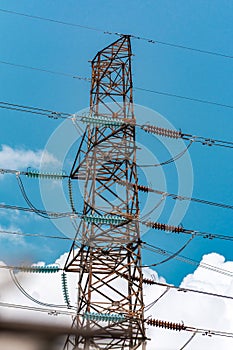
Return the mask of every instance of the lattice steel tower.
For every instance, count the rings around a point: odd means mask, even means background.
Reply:
[[[138,218],[139,214],[139,201],[138,203],[135,133],[135,119],[133,107],[133,92],[131,66],[131,51],[130,36],[125,35],[99,52],[92,61],[92,79],[90,95],[90,113],[82,119],[88,124],[81,141],[71,173],[72,182],[76,180],[83,184],[84,192],[84,203],[82,219],[77,234],[66,263],[65,270],[78,273],[78,296],[77,315],[72,326],[85,331],[95,331],[94,335],[89,339],[85,337],[68,338],[65,345],[64,349],[137,349],[144,346],[145,339],[141,260],[140,235]],[[127,186],[127,182],[132,185]]]

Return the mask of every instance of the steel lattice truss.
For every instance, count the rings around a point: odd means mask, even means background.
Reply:
[[[145,340],[145,332],[144,328],[141,259],[139,226],[138,221],[139,209],[137,181],[135,133],[132,90],[131,57],[130,36],[124,36],[98,53],[92,61],[92,81],[90,97],[90,117],[107,116],[113,119],[122,119],[131,122],[121,125],[105,125],[93,126],[89,123],[82,138],[71,173],[71,178],[83,184],[84,200],[83,217],[91,217],[93,221],[82,220],[76,237],[81,241],[81,246],[74,242],[65,266],[66,271],[78,272],[78,297],[77,316],[74,321],[73,326],[86,331],[95,331],[95,336],[89,340],[84,337],[68,338],[64,349],[136,349],[142,346]],[[117,186],[120,180],[134,184],[134,186]],[[112,216],[122,218],[121,223],[115,223],[110,220]],[[105,223],[98,222],[95,217],[105,217]],[[84,316],[91,313],[97,313],[98,317]],[[119,319],[111,319],[111,314],[119,315]],[[108,315],[104,322],[102,315]]]

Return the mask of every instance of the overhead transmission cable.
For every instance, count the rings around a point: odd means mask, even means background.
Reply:
[[[178,292],[182,292],[187,293],[187,292],[205,295],[208,296],[226,299],[231,300],[233,300],[233,296],[222,294],[211,292],[206,291],[204,290],[200,290],[189,288],[177,286],[169,284],[156,281],[154,279],[144,278],[143,279],[143,283],[149,285],[155,285],[163,287],[171,289],[174,289],[178,291]]]
[[[36,303],[43,306],[55,308],[63,308],[67,309],[67,305],[59,305],[55,304],[47,303],[40,301],[37,299],[33,297],[28,293],[26,291],[22,286],[16,276],[13,269],[12,271],[11,269],[10,273],[12,280],[15,285],[20,291],[24,296],[35,303]],[[75,308],[70,306],[69,308]]]
[[[195,237],[202,237],[205,239],[211,239],[209,240],[217,239],[222,240],[233,241],[233,236],[224,235],[220,234],[205,232],[203,232],[195,230],[186,229],[180,226],[177,227],[153,222],[153,226],[154,225],[162,227],[167,226],[171,227],[171,230],[169,229],[158,228],[154,227],[154,229],[161,230],[166,232],[170,232],[174,234],[195,234]],[[72,241],[75,239],[68,237],[52,235],[48,235],[35,233],[25,233],[17,231],[13,231],[5,229],[1,229],[0,234],[11,235],[16,235],[20,236],[51,239],[64,240]],[[144,221],[142,223],[140,219],[140,221],[142,224],[152,228],[152,222],[148,222]]]
[[[232,278],[233,276],[233,272],[228,270],[219,268],[206,263],[203,263],[194,259],[181,255],[169,251],[165,249],[149,244],[145,242],[141,242],[143,243],[143,248],[147,250],[151,251],[157,254],[169,257],[173,256],[173,258],[179,261],[195,266],[199,267],[219,273]],[[144,267],[152,267],[157,265],[157,263],[153,264],[145,265],[142,266]]]
[[[146,312],[154,306],[159,300],[163,298],[163,296],[165,296],[170,289],[169,285],[164,292],[155,300],[149,304],[145,306],[144,311]]]
[[[146,125],[148,124],[144,125],[138,125],[142,128],[141,129],[148,133],[155,134],[165,137],[176,139],[181,139],[190,141],[190,144],[187,146],[190,147],[193,142],[200,143],[203,145],[212,146],[216,146],[229,148],[233,148],[233,142],[230,141],[226,141],[200,136],[184,133],[181,130],[179,131],[163,128],[157,126],[151,125]],[[186,149],[180,154],[182,155],[185,153]],[[179,155],[176,156],[179,157]]]
[[[221,103],[219,102],[202,99],[186,96],[176,94],[164,91],[157,90],[144,88],[142,87],[134,87],[134,90],[142,91],[152,93],[169,97],[173,97],[179,99],[181,99],[194,102],[202,103],[216,106],[221,107],[233,109],[233,105]],[[3,64],[15,67],[37,71],[43,72],[46,73],[50,73],[54,75],[60,75],[75,79],[80,80],[87,82],[91,82],[91,79],[87,77],[78,76],[64,72],[58,72],[48,69],[38,67],[34,67],[26,65],[14,63],[2,60],[0,60],[0,64]]]
[[[190,343],[196,335],[198,333],[194,332],[188,340],[179,350],[181,350],[185,349],[188,344],[190,344]]]
[[[151,93],[165,96],[169,97],[173,97],[177,99],[180,99],[194,102],[211,105],[221,107],[233,109],[233,105],[227,104],[222,103],[208,100],[202,99],[186,96],[181,95],[168,92],[151,89],[144,88],[138,87],[134,87],[134,90],[142,91]]]
[[[74,215],[74,213],[70,212],[54,212],[41,210],[37,209],[29,208],[13,205],[9,205],[4,203],[0,203],[0,208],[4,209],[15,210],[24,211],[26,212],[37,213],[39,212],[46,215],[46,217],[55,219],[67,217],[73,217]]]
[[[14,15],[22,16],[28,18],[54,23],[61,25],[68,26],[75,28],[79,28],[94,31],[100,32],[107,35],[113,35],[121,37],[125,35],[124,33],[115,32],[111,31],[107,31],[96,27],[78,24],[79,23],[73,23],[61,20],[57,20],[52,18],[48,18],[41,16],[33,15],[15,11],[1,8],[0,12],[9,14]],[[232,60],[233,56],[223,53],[210,50],[201,49],[192,47],[187,45],[176,44],[171,42],[148,38],[141,36],[130,34],[130,37],[137,40],[141,40],[151,44],[157,44],[179,49],[186,50],[203,54],[218,56],[224,58],[228,58]]]
[[[42,308],[31,306],[24,305],[18,304],[9,303],[5,302],[0,302],[0,307],[12,308],[21,309],[32,311],[44,312],[50,314],[48,315],[52,315],[56,316],[62,314],[60,315],[76,316],[77,314],[75,312],[63,310],[59,309],[59,310],[52,308]]]
[[[0,233],[11,234],[17,234],[22,236],[39,237],[55,239],[61,239],[75,241],[75,239],[67,238],[69,237],[50,236],[38,234],[23,234],[25,233],[11,231],[1,230]],[[163,249],[149,245],[152,247],[156,248],[156,253],[158,253],[164,255],[168,255],[169,259],[175,254],[170,252],[168,253]],[[192,259],[188,258],[183,259],[178,257],[178,260],[197,266],[200,264],[196,261]],[[155,282],[152,280],[145,279],[144,283],[151,284],[157,284],[163,286],[168,286],[167,284],[159,283]],[[184,291],[188,291],[212,295],[216,295],[213,293],[204,293],[201,291],[197,291],[189,289],[184,289]],[[204,264],[205,268],[209,268],[209,267],[216,272],[216,267],[213,266],[208,264]],[[4,265],[0,267],[3,268],[17,269],[17,267],[13,266],[8,267]],[[221,272],[224,271],[229,275],[229,271],[227,271],[221,268]],[[175,288],[181,290],[183,290],[183,288],[175,287],[172,286],[171,288]],[[146,243],[144,243],[144,247],[145,245],[148,250],[147,246],[150,246]],[[184,248],[183,246],[181,250],[185,249]],[[158,265],[158,263],[156,264],[152,264],[154,265]],[[187,242],[185,245],[187,246]],[[230,297],[232,300],[233,298]],[[177,257],[177,252],[176,255]],[[160,264],[162,263],[161,261]]]
[[[26,65],[14,63],[2,60],[0,60],[0,64],[8,65],[9,66],[18,67],[20,68],[32,70],[41,72],[48,73],[55,75],[65,76],[71,78],[79,80],[88,81],[89,83],[90,79],[88,78],[87,78],[71,74],[63,72],[55,71],[47,69],[36,67],[34,67]]]
[[[87,118],[91,123],[91,120],[96,123],[103,124],[114,122],[117,126],[117,122],[124,124],[129,123],[129,120],[125,121],[121,119],[104,118],[100,119],[100,117],[92,116],[94,117],[89,117],[82,115],[73,114],[65,112],[51,110],[32,106],[28,106],[6,102],[4,101],[0,101],[0,108],[33,114],[45,116],[51,119],[71,119],[77,127],[77,120],[86,122]],[[183,133],[182,131],[167,129],[152,125],[148,125],[132,124],[139,127],[146,132],[170,138],[187,140],[191,142],[181,153],[169,160],[163,163],[167,164],[175,160],[180,158],[194,142],[209,146],[216,146],[228,148],[233,148],[233,142],[215,139],[208,137],[198,136],[187,133]],[[143,165],[142,163],[141,167],[146,166],[157,166],[155,165]]]
[[[176,234],[182,234],[194,235],[197,237],[199,236],[208,239],[212,240],[213,239],[218,239],[222,240],[233,241],[233,236],[218,234],[206,232],[196,231],[198,230],[187,229],[182,226],[177,226],[169,225],[162,223],[150,221],[140,221],[142,224],[153,229],[162,231],[169,232]]]
[[[52,119],[65,119],[73,117],[75,115],[68,113],[64,112],[60,112],[32,106],[27,106],[19,104],[10,103],[5,101],[0,101],[0,108],[12,110],[34,114],[40,115],[48,117]]]
[[[38,215],[44,218],[49,218],[51,217],[51,213],[50,216],[47,212],[40,210],[38,210],[32,203],[26,193],[24,186],[20,177],[20,176],[15,177],[17,178],[18,184],[20,189],[23,196],[23,197],[30,208]]]
[[[151,285],[155,285],[163,287],[167,288],[166,289],[166,291],[172,289],[174,289],[178,291],[178,292],[182,292],[187,293],[187,292],[199,294],[214,297],[226,299],[231,300],[233,300],[233,296],[222,294],[217,293],[213,292],[209,292],[204,290],[200,290],[184,287],[177,286],[170,284],[159,282],[152,279],[147,278],[143,278],[142,281],[144,284]],[[38,267],[19,266],[1,265],[0,268],[10,270],[23,272],[27,273],[28,272],[34,272],[37,268],[37,272],[40,272]],[[56,267],[55,272],[58,271],[63,271],[63,269],[61,268]],[[207,265],[214,268],[216,268],[215,267],[211,265]],[[47,268],[41,268],[42,271],[46,269]],[[53,270],[53,266],[49,269]]]
[[[119,180],[115,182],[117,182],[121,185],[129,186],[130,187],[134,187],[136,186],[139,191],[147,193],[149,192],[158,194],[159,195],[171,198],[174,200],[187,201],[198,202],[196,203],[204,204],[212,206],[219,207],[226,209],[233,209],[233,205],[215,202],[197,198],[180,195],[167,192],[156,189],[151,188],[147,186],[140,185],[136,185],[122,180]]]
[[[206,336],[220,336],[224,337],[233,338],[233,333],[231,332],[227,332],[219,330],[211,330],[194,327],[187,326],[182,323],[175,323],[167,321],[158,320],[149,318],[144,321],[148,324],[148,325],[161,328],[177,331],[185,331],[193,333],[198,334],[198,333]]]
[[[209,270],[233,278],[233,272],[225,269],[222,269],[218,267],[189,258],[185,256],[179,255],[177,253],[171,252],[162,248],[149,244],[145,242],[142,242],[142,248],[153,252],[160,255],[166,256],[173,259],[195,266]],[[24,272],[46,272],[51,273],[56,272],[63,269],[56,267],[50,267],[50,266],[43,268],[44,267],[13,266],[5,265],[1,265],[0,268],[12,270],[18,270]],[[167,260],[162,262],[146,265],[142,265],[142,267],[151,267],[156,266],[167,261]],[[148,284],[159,284],[147,279],[146,279],[145,278],[144,283]],[[168,287],[170,285],[165,284],[160,284],[159,285]],[[205,294],[213,295],[214,294],[206,293]]]
[[[42,238],[51,239],[64,240],[73,241],[73,238],[61,236],[50,235],[34,233],[27,233],[16,231],[11,231],[6,229],[6,230],[1,229],[0,231],[0,235],[13,235],[25,237]]]
[[[162,201],[167,197],[171,198],[174,200],[186,201],[190,201],[202,204],[233,210],[233,205],[215,202],[198,198],[191,197],[175,194],[160,190],[151,188],[147,186],[137,185],[137,189],[142,192],[148,192],[155,193],[162,196]],[[74,212],[70,213],[56,213],[48,212],[31,207],[32,208],[27,208],[9,205],[4,204],[0,204],[0,208],[12,209],[28,211],[35,212],[37,211],[43,215],[48,216],[59,217],[70,216],[74,215]],[[20,171],[0,168],[0,173],[7,173],[20,174]],[[132,187],[136,186],[136,185],[122,180],[116,181],[121,185]],[[53,174],[51,176],[41,173],[35,173],[35,177],[45,177],[49,178],[49,177],[53,178]],[[28,175],[28,172],[22,172],[23,175]],[[68,177],[66,174],[64,177]],[[63,174],[61,177],[62,178]]]
[[[188,150],[193,143],[195,141],[191,140],[189,144],[187,145],[185,149],[178,154],[166,161],[160,162],[161,163],[149,164],[136,164],[137,166],[141,168],[152,167],[164,166],[172,163],[176,161],[182,157]]]
[[[155,266],[153,267],[160,265],[169,261],[177,257],[189,244],[194,238],[196,236],[192,235],[189,240],[186,241],[184,245],[175,252],[174,253],[168,252],[159,248],[158,249],[159,254],[169,256],[163,260],[153,264],[149,265],[144,265],[144,267],[150,267]],[[146,246],[148,245],[149,246],[147,243]]]
[[[212,330],[193,327],[182,325],[184,324],[178,324],[170,322],[149,319],[144,321],[149,325],[153,325],[167,329],[187,331],[187,332],[198,333],[207,336],[219,336],[224,337],[233,338],[233,333],[217,330]],[[23,309],[33,311],[45,312],[49,314],[49,315],[53,315],[56,316],[61,314],[62,315],[77,316],[77,313],[71,312],[73,311],[58,310],[46,308],[33,307],[19,304],[8,303],[4,302],[0,302],[0,307],[13,308]]]

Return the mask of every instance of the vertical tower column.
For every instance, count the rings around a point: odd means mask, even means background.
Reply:
[[[130,36],[124,36],[98,53],[92,61],[92,79],[90,95],[90,114],[82,119],[88,124],[79,147],[71,173],[72,181],[78,180],[83,186],[83,194],[84,200],[83,213],[76,239],[72,246],[64,270],[78,273],[78,290],[77,313],[73,326],[85,331],[95,332],[91,338],[82,337],[68,338],[64,349],[137,349],[142,345],[145,339],[145,332],[144,327],[141,258],[139,222],[139,201],[138,203],[135,133],[135,118],[133,108],[133,100],[131,64],[131,51]],[[136,186],[126,187],[127,181]]]

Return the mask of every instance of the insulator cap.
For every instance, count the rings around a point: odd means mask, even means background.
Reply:
[[[101,116],[91,115],[93,116],[83,116],[81,119],[81,121],[87,124],[95,126],[102,126],[100,125],[112,127],[113,126],[120,126],[124,124],[125,122],[122,120],[118,118],[112,118]]]
[[[28,170],[26,175],[29,177],[34,178],[49,179],[60,180],[66,176],[64,172],[53,173],[51,172],[41,172],[38,170]]]
[[[141,128],[145,131],[149,133],[152,133],[171,138],[173,138],[177,139],[182,137],[182,133],[179,131],[167,129],[155,126],[149,125],[143,125]]]
[[[94,214],[96,215],[87,215],[83,216],[83,220],[86,222],[91,223],[96,223],[107,224],[118,225],[123,223],[127,220],[124,217],[115,215],[105,215],[107,216],[98,215]]]
[[[21,270],[25,272],[34,273],[55,273],[59,271],[60,270],[58,266],[23,266],[18,270]]]
[[[62,288],[64,300],[67,305],[67,307],[70,307],[70,301],[68,289],[67,282],[67,277],[64,271],[61,276],[62,284]]]
[[[178,233],[183,232],[186,230],[182,227],[178,226],[174,226],[160,223],[156,222],[152,222],[151,221],[147,222],[144,222],[142,223],[148,227],[155,229],[169,232],[173,232]]]
[[[156,327],[168,329],[173,330],[179,331],[187,329],[185,328],[187,327],[183,325],[185,324],[176,323],[165,321],[160,320],[156,319],[149,319],[145,320],[148,325]]]
[[[85,312],[83,315],[84,319],[92,321],[100,321],[109,322],[107,321],[116,322],[121,322],[125,320],[125,316],[122,314],[106,314],[91,312]]]

